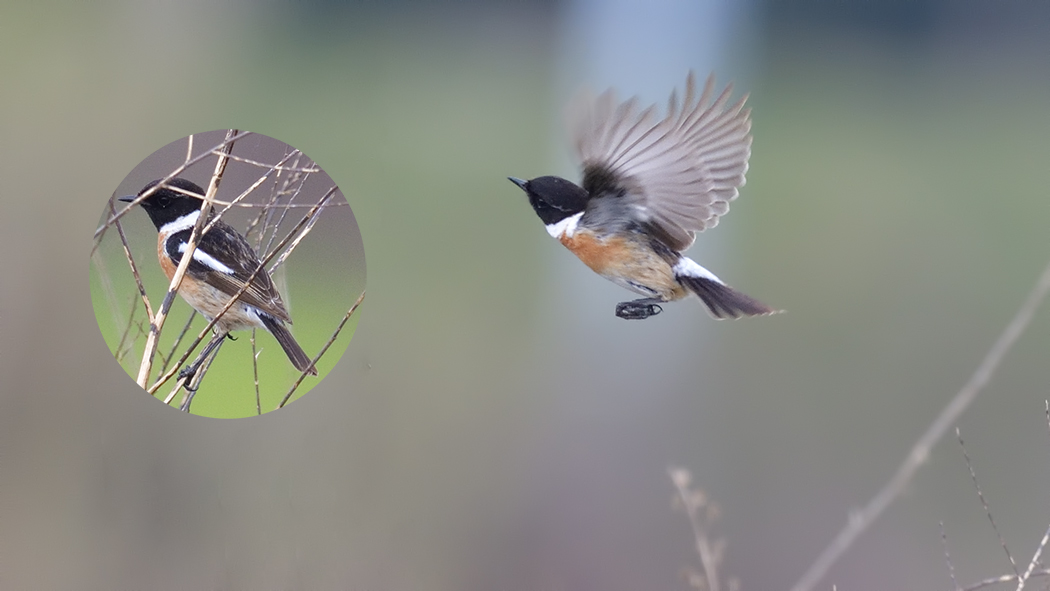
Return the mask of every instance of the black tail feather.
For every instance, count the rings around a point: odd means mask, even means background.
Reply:
[[[272,318],[264,314],[260,314],[259,316],[267,329],[276,339],[296,369],[300,371],[305,371],[311,375],[317,375],[317,369],[311,365],[311,360],[309,357],[295,340],[292,335],[283,322],[278,319]]]
[[[714,317],[719,319],[774,314],[775,310],[750,297],[719,282],[703,277],[688,275],[680,275],[675,278],[683,285],[687,287],[701,299]]]

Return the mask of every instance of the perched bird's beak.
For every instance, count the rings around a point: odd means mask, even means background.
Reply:
[[[519,187],[523,190],[526,190],[526,184],[529,182],[515,177],[508,177],[508,179]]]
[[[118,201],[127,202],[133,202],[136,198],[138,196],[132,195],[122,197],[118,198]]]

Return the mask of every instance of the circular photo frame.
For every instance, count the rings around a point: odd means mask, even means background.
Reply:
[[[140,387],[162,403],[198,415],[221,418],[256,416],[279,408],[303,396],[336,365],[354,333],[365,292],[365,257],[360,233],[352,210],[335,182],[309,157],[284,142],[260,134],[236,130],[221,130],[191,135],[166,145],[146,158],[127,175],[105,205],[95,233],[91,255],[90,284],[93,306],[102,336],[116,360]]]

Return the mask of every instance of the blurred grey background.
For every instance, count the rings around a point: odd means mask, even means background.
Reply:
[[[1045,172],[1050,153],[1050,6],[1031,1],[693,2],[516,2],[108,3],[6,3],[0,10],[0,372],[0,587],[14,589],[682,589],[682,571],[697,564],[687,517],[672,508],[668,465],[684,466],[722,509],[713,533],[728,543],[723,568],[747,589],[787,588],[798,578],[845,521],[888,478],[926,425],[968,377],[1050,259],[1050,208]],[[88,295],[88,251],[101,207],[130,169],[155,149],[190,133],[226,127],[262,132],[304,150],[340,185],[359,222],[368,259],[368,293],[355,336],[340,364],[307,398],[264,417],[225,421],[183,415],[145,397],[112,359],[98,332]],[[548,236],[508,176],[575,175],[561,123],[563,105],[584,84],[662,103],[691,67],[751,93],[755,137],[748,184],[719,228],[702,236],[689,254],[744,291],[788,312],[771,318],[715,323],[696,302],[678,303],[644,324],[618,320],[612,310],[628,293],[592,274]],[[1011,571],[977,498],[957,443],[941,442],[904,496],[850,551],[824,582],[849,590],[950,588],[938,523],[943,521],[961,584]],[[1044,309],[960,425],[997,523],[1018,560],[1026,564],[1049,522],[1050,447],[1043,402],[1050,394],[1050,310]]]

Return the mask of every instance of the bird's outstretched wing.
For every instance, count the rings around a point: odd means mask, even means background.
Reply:
[[[586,97],[579,99],[569,113],[569,122],[575,148],[584,170],[583,187],[593,196],[609,196],[628,200],[633,214],[642,222],[652,224],[669,247],[681,251],[692,245],[696,232],[715,226],[745,182],[751,143],[749,109],[744,108],[746,96],[729,106],[732,84],[728,85],[711,103],[715,78],[709,77],[700,96],[696,98],[694,73],[689,72],[683,103],[679,105],[676,91],[671,95],[666,116],[658,121],[654,105],[639,113],[637,97],[618,104],[613,90],[607,91],[596,99]]]

